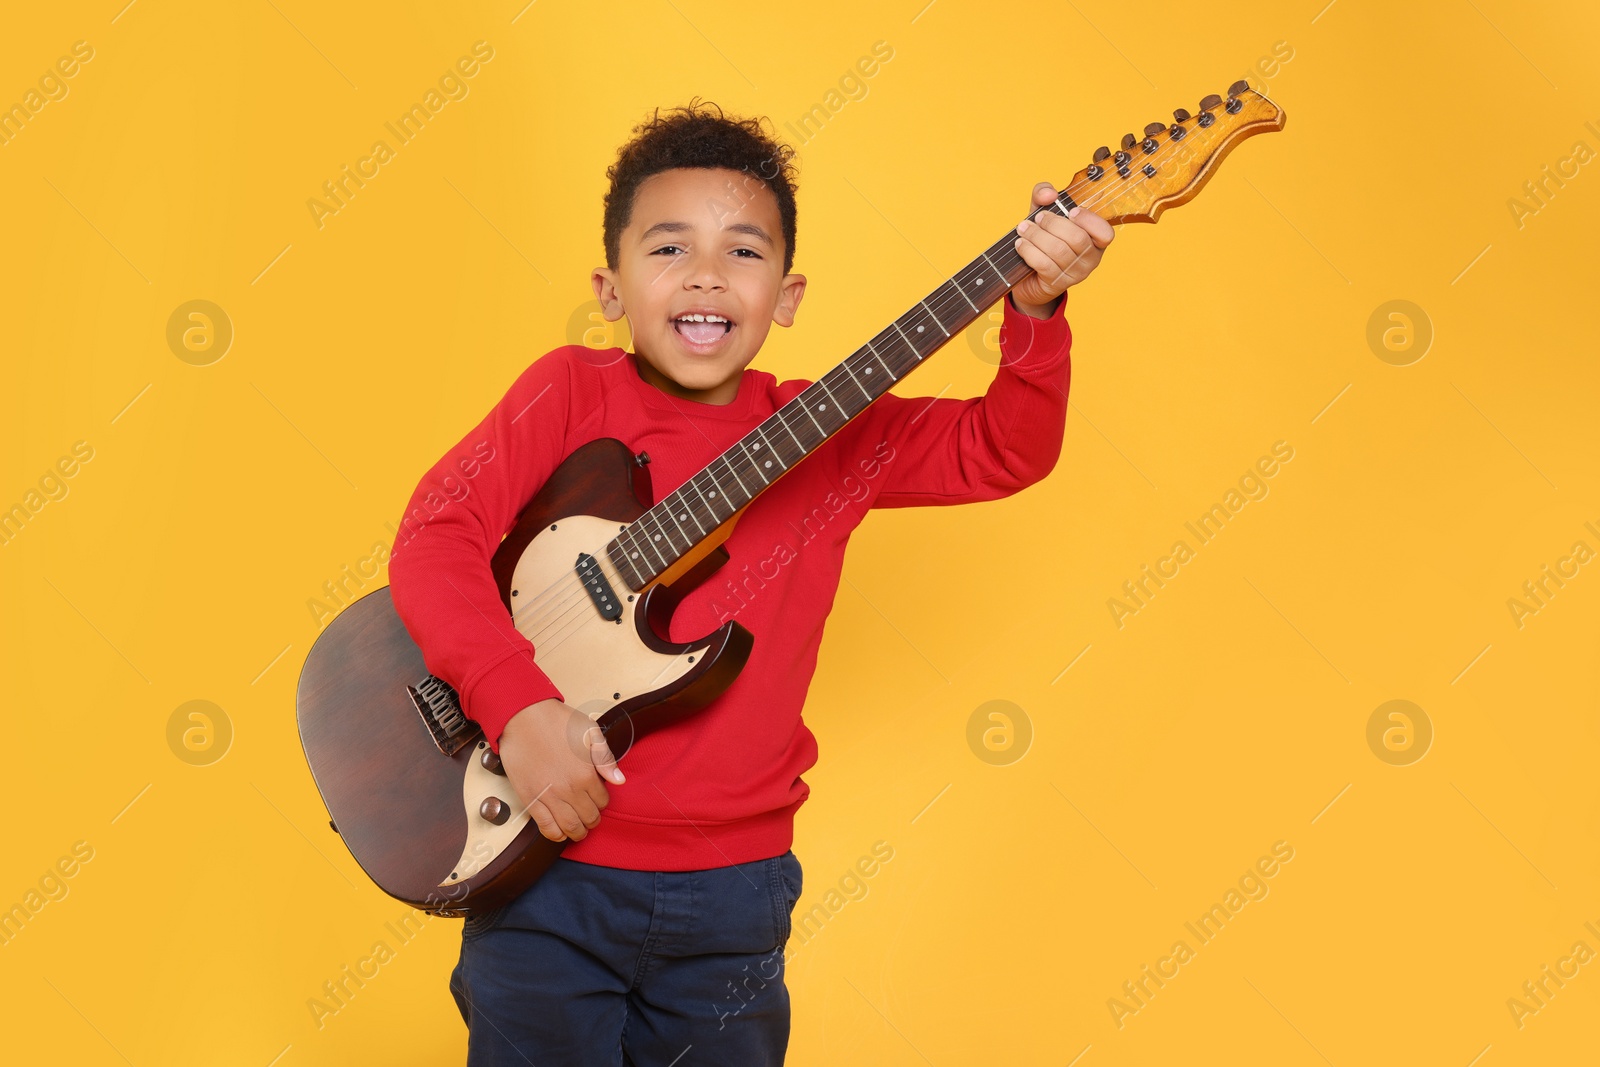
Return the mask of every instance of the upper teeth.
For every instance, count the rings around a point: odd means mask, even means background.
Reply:
[[[678,316],[679,321],[708,322],[728,322],[729,320],[717,315],[707,315],[695,313]]]

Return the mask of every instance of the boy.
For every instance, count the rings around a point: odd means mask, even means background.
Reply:
[[[625,776],[589,717],[566,705],[502,606],[488,561],[517,514],[566,455],[596,437],[615,437],[648,456],[656,499],[669,493],[808,385],[749,368],[772,323],[791,326],[808,282],[792,272],[796,215],[790,150],[766,137],[759,119],[736,120],[694,102],[640,125],[609,171],[604,223],[606,262],[590,279],[607,320],[629,316],[635,351],[560,347],[531,364],[487,417],[424,477],[406,512],[441,494],[451,502],[396,544],[390,575],[395,606],[434,673],[451,684],[500,756],[512,786],[545,837],[571,842],[552,868],[516,901],[467,921],[451,987],[469,1028],[469,1064],[781,1064],[788,1043],[789,1004],[782,963],[803,873],[792,849],[794,814],[809,792],[800,775],[816,763],[817,746],[800,713],[850,534],[869,509],[999,499],[1045,477],[1060,455],[1070,366],[1063,291],[1091,273],[1113,233],[1105,221],[1084,209],[1019,226],[1016,247],[1033,271],[1005,299],[1001,367],[983,399],[881,398],[747,506],[725,544],[731,561],[678,604],[668,638],[687,641],[735,618],[756,636],[748,663],[730,687],[703,711],[636,741]],[[1041,182],[1033,203],[1049,204],[1057,194]]]

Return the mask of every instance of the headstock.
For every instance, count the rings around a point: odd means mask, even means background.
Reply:
[[[1196,115],[1177,108],[1172,123],[1154,122],[1145,127],[1142,139],[1126,133],[1118,150],[1103,146],[1095,151],[1091,165],[1074,175],[1064,190],[1073,201],[1113,223],[1155,222],[1164,210],[1186,203],[1199,192],[1225,156],[1240,142],[1255,134],[1282,130],[1287,116],[1273,101],[1249,88],[1242,79],[1230,86],[1226,99],[1213,93],[1201,100]]]

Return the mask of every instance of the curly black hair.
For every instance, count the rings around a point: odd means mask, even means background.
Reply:
[[[656,173],[677,168],[727,168],[749,174],[748,182],[761,182],[775,194],[779,208],[784,244],[784,274],[791,272],[795,252],[796,220],[794,149],[766,134],[760,118],[740,119],[726,115],[718,105],[695,98],[688,105],[663,112],[658,107],[652,117],[634,128],[632,138],[619,149],[617,160],[606,172],[611,185],[604,199],[604,245],[608,268],[617,269],[621,235],[630,220],[634,197],[641,183]]]

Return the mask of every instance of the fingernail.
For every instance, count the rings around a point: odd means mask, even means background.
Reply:
[[[1030,225],[1029,221],[1025,219],[1020,222],[1017,227],[1018,234],[1025,232]]]
[[[1067,213],[1067,217],[1071,218],[1075,218],[1082,210],[1081,206],[1076,205]]]

